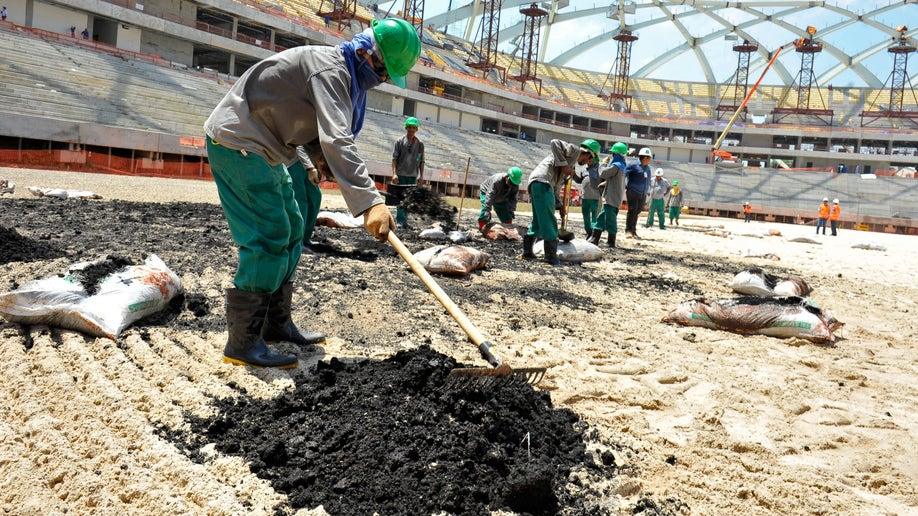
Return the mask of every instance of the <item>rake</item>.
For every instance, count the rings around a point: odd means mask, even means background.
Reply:
[[[512,368],[492,349],[492,345],[439,285],[396,235],[393,230],[388,233],[388,241],[398,253],[463,330],[469,338],[478,348],[484,358],[493,368],[457,368],[450,371],[444,388],[449,389],[457,389],[472,386],[486,387],[496,383],[505,383],[514,382],[536,384],[542,380],[546,371],[545,367]]]

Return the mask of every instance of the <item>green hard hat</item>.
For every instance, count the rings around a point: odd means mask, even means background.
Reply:
[[[601,146],[596,140],[592,139],[588,139],[583,141],[579,146],[583,149],[587,149],[591,153],[593,157],[593,161],[598,161],[601,150]]]
[[[406,119],[405,124],[404,124],[406,128],[409,127],[419,127],[419,122],[417,118],[415,117],[410,117]]]
[[[381,20],[373,20],[371,25],[376,44],[381,54],[390,78],[394,84],[402,88],[406,88],[406,82],[405,77],[420,57],[421,43],[415,28],[405,20],[393,18],[388,18]]]
[[[513,184],[518,185],[521,183],[522,177],[522,170],[518,167],[513,167],[508,170],[507,174]]]
[[[614,154],[627,155],[628,151],[628,146],[622,142],[617,142],[612,146],[611,150]]]

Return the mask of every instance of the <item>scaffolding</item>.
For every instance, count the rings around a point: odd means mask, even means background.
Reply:
[[[542,86],[542,80],[537,76],[538,58],[538,52],[541,29],[541,22],[549,12],[539,7],[535,2],[528,7],[521,7],[520,12],[525,18],[523,31],[520,42],[521,53],[520,68],[520,74],[509,78],[520,82],[520,89],[524,90],[527,81],[534,83],[537,94],[541,96]]]
[[[905,119],[918,127],[918,101],[907,71],[909,54],[916,51],[916,47],[905,34],[908,28],[903,25],[897,28],[898,36],[893,38],[894,44],[886,50],[893,55],[893,69],[882,89],[875,95],[868,108],[861,113],[861,125],[866,126],[883,118],[892,119]],[[889,84],[889,104],[884,108],[879,103],[880,95]],[[906,109],[907,100],[912,101],[911,110]]]
[[[481,70],[485,79],[491,71],[497,71],[501,85],[506,82],[506,68],[497,64],[497,48],[499,37],[500,14],[502,7],[502,0],[492,0],[481,3],[483,9],[479,27],[479,35],[476,39],[479,43],[476,55],[471,55],[466,63],[470,68]]]
[[[725,88],[724,94],[721,98],[716,108],[716,119],[721,120],[724,113],[733,114],[739,109],[743,121],[746,121],[748,109],[743,103],[746,97],[748,89],[748,77],[750,60],[751,54],[758,50],[758,45],[754,43],[744,40],[742,44],[737,44],[733,46],[733,50],[738,56],[736,73],[734,74],[732,103],[727,104],[727,93],[730,88]]]
[[[817,30],[811,26],[806,28],[809,37],[805,36],[794,42],[795,50],[801,57],[801,65],[800,70],[792,86],[785,91],[777,105],[773,110],[773,122],[778,123],[785,118],[792,115],[812,117],[828,125],[832,125],[834,111],[827,108],[826,102],[819,89],[814,73],[813,63],[816,55],[824,49],[822,43],[812,39]],[[814,85],[816,94],[822,107],[818,109],[816,102],[811,102]],[[796,92],[796,105],[790,106],[789,98],[791,92]]]
[[[420,38],[422,36],[424,17],[425,0],[405,0],[404,8],[402,12],[404,13],[403,19],[412,24]]]
[[[632,108],[632,96],[629,92],[631,45],[640,38],[630,30],[623,28],[613,38],[617,43],[617,56],[599,94],[601,98],[608,100],[609,110],[630,113]],[[609,93],[604,93],[607,85],[610,86]]]

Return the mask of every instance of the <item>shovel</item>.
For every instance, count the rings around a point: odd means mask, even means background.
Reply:
[[[561,211],[561,226],[558,232],[559,240],[566,242],[570,242],[575,237],[574,233],[566,228],[571,194],[571,179],[567,178],[563,191],[563,195]]]
[[[437,283],[430,274],[396,235],[393,230],[388,233],[388,241],[398,253],[463,330],[472,342],[477,346],[483,357],[493,368],[457,368],[452,370],[448,376],[446,388],[456,388],[471,384],[486,386],[497,382],[524,381],[530,384],[537,384],[544,376],[547,368],[512,368],[492,349],[492,345]]]

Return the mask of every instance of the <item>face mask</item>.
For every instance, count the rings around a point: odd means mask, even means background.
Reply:
[[[359,84],[360,88],[366,91],[377,86],[383,82],[379,76],[366,58],[362,58],[357,70],[357,83]]]

